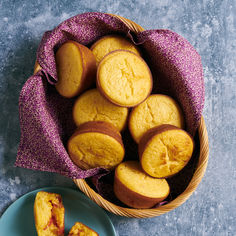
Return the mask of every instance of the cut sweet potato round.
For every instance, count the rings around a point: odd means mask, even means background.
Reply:
[[[85,46],[74,41],[68,41],[61,46],[56,53],[56,63],[57,67],[58,81],[56,84],[56,88],[59,93],[63,96],[69,98],[79,95],[83,91],[89,87],[95,81],[96,75],[96,63],[95,58],[91,50],[86,47]]]
[[[141,56],[141,54],[137,46],[134,45],[130,40],[119,35],[108,35],[103,37],[94,43],[90,48],[94,55],[95,56],[97,65],[98,65],[105,55],[115,50],[117,50],[121,49],[130,51],[138,55],[139,56]]]
[[[68,143],[68,152],[70,157],[75,164],[79,167],[83,169],[89,169],[97,167],[100,167],[108,169],[112,169],[116,166],[123,160],[125,152],[121,136],[118,130],[111,124],[106,122],[100,121],[92,121],[83,124],[80,126],[78,128],[69,140]]]
[[[96,89],[92,89],[87,91],[80,96],[79,96],[74,105],[73,110],[73,117],[76,124],[78,126],[89,121],[103,121],[108,122],[112,124],[120,131],[122,131],[126,125],[126,123],[128,115],[128,108],[118,106],[112,103],[101,95],[99,91]]]
[[[138,143],[145,132],[153,127],[158,126],[164,124],[170,124],[176,126],[180,128],[184,128],[184,120],[183,113],[181,109],[175,100],[170,97],[166,95],[158,94],[153,94],[147,98],[144,102],[135,107],[132,111],[130,115],[129,122],[129,129],[132,136],[134,140]]]
[[[152,76],[150,70],[148,66],[142,58],[131,52],[126,50],[116,50],[106,55],[100,63],[98,68],[97,75],[97,86],[101,93],[109,100],[113,103],[121,106],[128,107],[132,107],[137,105],[146,99],[150,93],[152,89]]]
[[[155,127],[147,131],[143,136],[140,141],[139,146],[139,156],[141,165],[144,171],[150,175],[157,178],[166,178],[172,176],[176,174],[183,169],[190,159],[192,155],[194,147],[194,143],[192,138],[187,132],[172,125],[160,125],[162,126]]]
[[[168,184],[165,179],[160,179],[154,178],[145,173],[140,166],[139,162],[135,161],[127,161],[122,163],[117,167],[115,171],[114,186],[114,192],[118,199],[127,205],[134,208],[150,208],[154,206],[158,203],[162,201],[169,195],[170,189]]]

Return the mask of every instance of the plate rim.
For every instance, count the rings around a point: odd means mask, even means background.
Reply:
[[[89,203],[99,211],[100,211],[109,223],[112,231],[113,231],[114,236],[117,236],[115,228],[111,220],[104,209],[95,203],[89,198],[80,190],[67,187],[57,186],[52,186],[50,187],[43,187],[33,190],[22,195],[15,200],[5,209],[3,213],[0,217],[0,227],[1,225],[2,219],[6,216],[16,202],[18,202],[27,197],[35,194],[40,191],[53,191],[53,189],[60,191],[60,190],[68,192],[66,191],[68,191],[78,195],[84,200],[88,201]]]

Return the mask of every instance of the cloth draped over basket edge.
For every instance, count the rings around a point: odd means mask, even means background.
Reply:
[[[193,135],[198,127],[202,113],[204,104],[204,85],[202,65],[200,56],[189,42],[181,36],[176,33],[169,30],[147,30],[134,35],[122,21],[108,14],[95,13],[86,13],[75,16],[63,22],[54,29],[45,33],[39,46],[37,54],[37,60],[42,69],[35,75],[30,77],[24,85],[21,91],[19,101],[19,113],[20,119],[21,137],[16,160],[15,165],[21,167],[37,170],[55,172],[71,178],[85,178],[99,174],[106,173],[106,170],[99,168],[88,170],[83,170],[76,166],[71,160],[66,150],[66,141],[76,128],[72,119],[72,108],[74,99],[67,99],[60,96],[55,90],[54,85],[57,81],[57,76],[55,58],[55,52],[63,43],[69,40],[74,40],[85,45],[90,45],[99,38],[105,35],[117,33],[122,34],[128,37],[141,47],[145,58],[149,65],[153,74],[154,86],[153,92],[158,93],[158,92],[170,94],[178,101],[182,108],[185,116],[186,126],[186,130]]]

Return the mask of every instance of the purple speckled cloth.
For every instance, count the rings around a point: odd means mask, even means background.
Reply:
[[[74,99],[67,99],[60,96],[56,91],[54,85],[57,80],[57,76],[55,60],[54,56],[56,51],[62,44],[68,40],[74,40],[82,44],[90,46],[95,41],[104,35],[117,33],[132,37],[129,30],[123,22],[107,14],[99,13],[87,13],[75,16],[65,21],[51,31],[45,32],[37,52],[37,60],[43,70],[28,79],[22,89],[19,100],[19,106],[21,133],[21,138],[15,165],[21,167],[44,171],[56,172],[71,178],[85,178],[107,172],[103,169],[98,168],[85,171],[73,164],[66,150],[66,142],[73,132],[75,128],[72,118],[72,108]],[[146,60],[150,66],[153,74],[154,82],[154,92],[161,92],[170,94],[179,101],[185,115],[186,124],[186,128],[193,136],[200,120],[204,103],[204,85],[202,68],[200,56],[191,45],[183,38],[177,34],[168,30],[147,30],[134,36],[132,40],[142,48]]]

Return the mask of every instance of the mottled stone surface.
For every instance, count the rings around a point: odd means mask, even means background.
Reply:
[[[209,164],[205,175],[197,190],[185,204],[167,214],[150,219],[128,219],[109,214],[118,234],[123,236],[142,235],[148,236],[157,235],[165,236],[180,235],[235,235],[236,201],[236,161],[235,157],[236,145],[236,63],[235,55],[236,47],[236,3],[232,0],[210,0],[196,1],[164,0],[156,1],[152,0],[138,1],[125,0],[119,1],[57,1],[9,1],[1,0],[0,5],[0,100],[1,107],[0,122],[0,214],[16,199],[23,194],[34,189],[47,186],[64,186],[76,188],[71,180],[59,175],[13,167],[19,142],[20,134],[18,114],[18,99],[20,90],[25,81],[32,73],[37,46],[41,39],[43,32],[52,28],[71,16],[88,11],[98,11],[118,14],[133,20],[147,29],[167,28],[176,32],[185,37],[197,50],[201,56],[204,69],[206,92],[204,114],[209,135],[210,149]]]

